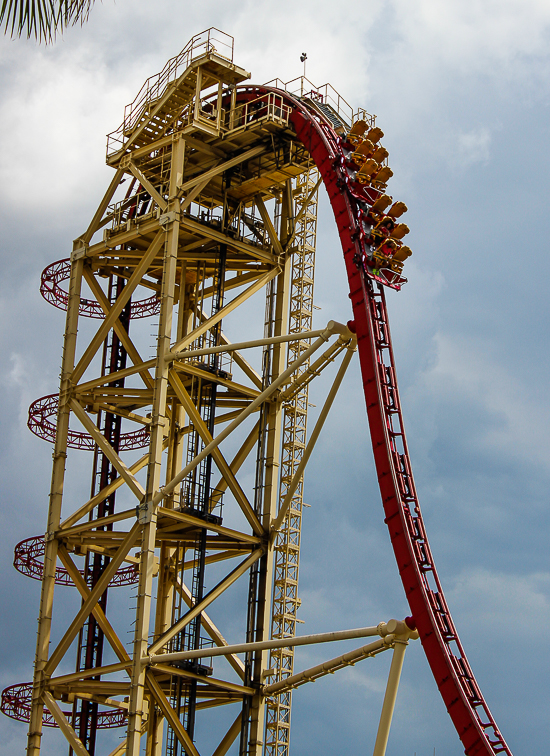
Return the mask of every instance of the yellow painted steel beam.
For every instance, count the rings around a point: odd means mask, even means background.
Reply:
[[[261,543],[262,539],[257,536],[248,535],[239,531],[215,524],[189,514],[175,510],[162,507],[158,507],[158,516],[164,516],[195,527],[201,529],[206,529],[245,544],[257,545]]]
[[[204,610],[201,614],[201,624],[211,638],[220,648],[229,645],[219,629]],[[244,680],[245,674],[245,668],[243,663],[237,655],[230,653],[223,655],[240,678]],[[175,588],[184,600],[188,607],[191,607],[193,603],[191,592],[188,587],[176,579],[173,582]]]
[[[328,340],[333,333],[345,332],[348,328],[331,320],[325,330],[315,342],[310,346],[282,373],[276,378],[266,390],[241,412],[240,416],[236,419],[196,456],[194,460],[189,464],[153,497],[153,505],[157,504],[168,494],[207,456],[237,427],[258,407],[266,401],[279,387],[287,382],[295,371],[316,351]]]
[[[113,650],[121,662],[130,662],[130,658],[123,644],[107,619],[102,608],[97,603],[92,609],[92,613],[97,621]],[[88,599],[91,592],[71,558],[63,544],[59,544],[58,553],[59,557],[72,580],[84,600]]]
[[[72,263],[70,276],[66,326],[64,340],[56,436],[54,450],[51,488],[45,542],[44,564],[39,612],[37,642],[27,749],[28,756],[39,756],[42,733],[43,704],[42,691],[45,680],[51,673],[47,671],[57,559],[58,541],[53,537],[53,533],[58,530],[61,516],[67,442],[69,428],[71,376],[75,361],[83,262],[81,258]]]
[[[138,372],[146,386],[152,387],[153,382],[147,368],[147,363],[144,362],[125,328],[118,319],[113,323],[113,328],[132,362],[139,368],[136,372]],[[85,267],[84,272],[87,282],[106,315],[110,310],[110,305],[103,291],[94,277],[90,275],[89,271]]]
[[[373,756],[385,756],[387,745],[398,689],[406,648],[408,644],[405,638],[400,639],[396,638],[394,648],[381,714],[373,754]]]
[[[241,394],[247,397],[256,398],[260,393],[257,389],[246,386],[224,377],[200,368],[195,365],[184,362],[180,360],[173,363],[174,371],[180,372],[200,378],[209,383],[214,383],[218,385],[223,386],[237,394]],[[186,354],[186,357],[192,355],[192,352]]]
[[[114,750],[109,753],[109,756],[123,756],[126,751],[126,741],[124,740],[117,746],[116,746]],[[148,721],[149,720],[145,719],[141,731],[141,736],[147,731]]]
[[[99,227],[104,214],[116,190],[120,184],[125,171],[123,168],[118,168],[115,173],[107,190],[86,231],[75,244],[76,244],[81,240],[88,245],[92,237]]]
[[[147,658],[163,647],[167,643],[226,590],[254,564],[265,552],[265,548],[263,547],[255,550],[252,554],[233,570],[209,592],[206,595],[201,601],[194,606],[180,619],[149,647]],[[204,649],[202,652],[204,656]]]
[[[224,736],[216,749],[213,753],[213,756],[225,756],[233,743],[241,731],[242,723],[242,712],[240,712]]]
[[[188,334],[173,345],[164,358],[170,362],[177,358],[178,353],[187,347],[194,341],[236,309],[270,282],[278,273],[278,268],[274,268],[260,278],[212,316],[205,320]]]
[[[74,398],[71,402],[71,409],[82,424],[92,437],[97,445],[117,470],[135,496],[141,501],[145,494],[145,490],[134,476],[130,473],[129,469],[115,451],[111,445],[97,427],[91,420],[78,402]]]
[[[295,224],[297,224],[304,216],[307,211],[311,201],[315,196],[322,182],[322,177],[319,178],[313,187],[309,192],[306,199],[301,208],[295,217]],[[297,230],[294,230],[286,242],[284,250],[286,253],[290,248],[297,234]]]
[[[195,184],[188,192],[185,197],[181,200],[180,207],[180,212],[184,212],[209,183],[210,179],[208,178]]]
[[[76,534],[76,533],[94,528],[101,528],[108,524],[129,519],[135,517],[135,508],[133,509],[124,511],[100,518],[89,520],[84,524],[72,526],[68,528],[62,528],[55,533],[56,537],[60,539]]]
[[[282,648],[293,648],[298,646],[309,645],[382,635],[386,630],[387,626],[392,622],[407,627],[404,623],[398,623],[394,620],[390,620],[390,623],[380,623],[376,626],[370,626],[341,631],[331,631],[331,632],[286,638],[277,638],[261,641],[236,644],[232,644],[224,648],[200,649],[158,654],[155,649],[159,647],[158,643],[151,647],[146,661],[150,664],[167,663],[180,660],[186,660],[224,655],[228,653],[248,653],[252,651],[277,649]]]
[[[234,474],[217,445],[212,452],[212,456],[221,473],[226,480],[228,485],[243,513],[256,535],[262,536],[265,532],[252,507]],[[192,423],[207,447],[213,440],[207,427],[182,383],[174,372],[170,370],[169,379],[181,403],[188,415]],[[244,540],[242,534],[240,539]]]
[[[84,393],[89,391],[96,387],[111,383],[152,368],[155,366],[155,359],[139,363],[127,368],[111,373],[83,383],[78,384],[75,388],[75,393]]]
[[[57,724],[67,739],[71,747],[78,756],[89,756],[89,754],[57,703],[50,692],[46,691],[44,694],[44,701]]]
[[[326,329],[319,329],[297,333],[285,334],[280,336],[270,337],[243,342],[231,343],[224,345],[195,350],[184,349],[175,354],[175,358],[181,360],[185,358],[194,358],[211,354],[228,353],[238,350],[283,343],[293,341],[301,341],[319,337]]]
[[[279,258],[270,252],[252,244],[233,238],[207,225],[193,219],[184,214],[181,218],[181,223],[182,227],[195,235],[209,239],[221,244],[226,245],[230,248],[243,253],[250,257],[275,266],[279,265]]]
[[[51,688],[73,682],[78,681],[92,677],[97,677],[118,672],[123,671],[128,669],[128,661],[123,661],[118,663],[83,670],[73,673],[49,678],[48,682],[46,687]]]
[[[276,254],[281,257],[284,252],[281,242],[275,230],[273,223],[260,194],[258,194],[253,198],[260,212],[261,217],[263,221]]]
[[[178,190],[178,196],[182,196],[199,183],[208,183],[214,177],[246,161],[259,156],[267,150],[266,145],[259,145],[239,154],[208,170],[200,173],[196,176],[183,183]]]
[[[260,420],[254,426],[243,443],[241,445],[238,451],[235,455],[230,464],[231,471],[235,475],[244,463],[252,450],[257,444],[260,425]],[[224,492],[227,487],[227,480],[222,476],[215,486],[215,492]],[[213,499],[218,495],[215,493]],[[237,413],[236,416],[237,418],[240,413]]]
[[[97,402],[97,409],[105,411],[127,419],[147,427],[151,425],[151,419],[130,411],[123,410],[115,405],[102,402]],[[95,402],[94,404],[94,410],[96,409]]]
[[[215,678],[210,675],[207,677],[200,675],[189,670],[182,669],[178,667],[166,664],[156,664],[155,671],[169,675],[181,676],[182,677],[207,683],[210,686],[218,687],[222,689],[243,695],[252,695],[256,692],[255,689],[245,685],[242,685],[228,681]]]
[[[118,549],[115,555],[105,569],[100,578],[93,588],[79,611],[48,660],[45,669],[46,676],[51,676],[68,649],[83,623],[92,612],[100,597],[104,592],[122,563],[130,548],[134,545],[135,539],[140,529],[139,523],[135,523]]]
[[[287,515],[294,495],[303,475],[306,466],[317,441],[349,365],[356,349],[356,340],[353,338],[351,348],[349,347],[327,396],[326,400],[320,413],[313,432],[303,453],[302,458],[286,491],[285,497],[280,506],[277,516],[273,521],[271,527],[272,538],[280,528],[284,520]]]
[[[233,277],[228,279],[224,283],[224,293],[226,293],[232,289],[237,288],[257,279],[264,270],[257,269],[249,272],[239,273]],[[211,297],[215,290],[213,286],[205,288],[201,293],[202,300]]]
[[[151,672],[146,672],[146,684],[167,721],[170,725],[176,736],[189,756],[199,756],[198,752],[186,731],[180,721],[178,716],[171,706],[162,689]]]
[[[135,163],[131,159],[127,166],[133,175],[137,178],[141,185],[150,195],[159,207],[164,211],[166,211],[168,203],[159,193]]]
[[[263,694],[267,696],[278,695],[309,682],[313,682],[322,677],[356,663],[364,659],[371,658],[393,647],[394,636],[388,636],[325,662],[288,677],[273,684],[264,686],[262,690]]]
[[[74,370],[72,378],[73,383],[77,383],[99,348],[104,341],[110,329],[119,318],[123,310],[152,261],[160,249],[164,241],[164,234],[160,230],[150,246],[147,252],[136,268],[130,279],[109,311],[92,340],[89,344]]]

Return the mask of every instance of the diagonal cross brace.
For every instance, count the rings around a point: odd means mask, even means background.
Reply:
[[[264,535],[264,529],[229,465],[217,446],[212,452],[212,456],[247,520],[258,537]],[[170,371],[169,380],[178,398],[206,446],[214,440],[201,416],[179,377],[174,371]]]

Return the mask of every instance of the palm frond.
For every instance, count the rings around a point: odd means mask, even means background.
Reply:
[[[5,34],[9,34],[13,37],[20,37],[26,35],[28,39],[33,36],[40,41],[51,42],[55,39],[57,33],[61,33],[68,26],[79,22],[83,23],[87,21],[94,0],[2,0],[0,11],[0,29],[3,28]]]

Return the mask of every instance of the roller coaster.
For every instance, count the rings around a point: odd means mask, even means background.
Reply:
[[[34,402],[29,411],[30,431],[54,445],[52,481],[46,533],[16,545],[15,569],[42,583],[34,680],[2,691],[3,714],[29,723],[28,756],[39,756],[44,727],[60,727],[73,754],[108,753],[100,731],[123,727],[124,736],[109,756],[188,755],[289,756],[292,693],[299,686],[388,650],[394,652],[373,754],[384,756],[407,642],[419,638],[441,695],[467,756],[511,754],[489,710],[466,657],[441,588],[418,501],[405,434],[384,290],[405,286],[404,268],[412,250],[402,242],[409,229],[400,219],[408,208],[385,193],[391,175],[381,130],[366,110],[355,111],[330,85],[316,87],[304,77],[286,83],[248,84],[249,74],[233,62],[233,39],[215,28],[198,35],[146,83],[125,111],[122,125],[108,136],[107,163],[115,174],[86,231],[75,240],[70,258],[55,262],[42,273],[42,297],[67,313],[60,390]],[[313,635],[296,635],[304,472],[345,373],[357,351],[384,516],[411,615],[372,626]],[[317,331],[312,326],[318,189],[325,185],[341,242],[354,317],[345,325],[332,321]],[[62,502],[68,448],[92,452],[92,489],[86,502]],[[370,637],[378,639],[308,670],[294,671],[294,649],[300,645]],[[135,590],[134,640],[130,654],[107,614],[107,596],[122,586]],[[309,383],[340,363],[312,432],[307,426]],[[57,597],[56,585],[75,587],[83,602],[69,625],[55,628]],[[158,318],[154,357],[144,360],[136,321]],[[233,600],[231,622],[219,602],[239,579],[247,585],[245,601]],[[201,717],[212,709],[219,720],[206,728],[218,745],[208,745]],[[257,338],[229,340],[246,322],[258,330]],[[90,339],[82,336],[81,318],[100,323]],[[219,623],[226,622],[237,641],[228,642]],[[262,316],[248,306],[262,294]],[[224,713],[229,705],[236,713],[229,726]]]

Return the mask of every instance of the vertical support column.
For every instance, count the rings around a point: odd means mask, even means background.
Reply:
[[[198,66],[196,73],[196,86],[195,93],[194,112],[193,119],[196,123],[200,118],[201,99],[202,85],[202,76],[203,70],[201,66]]]
[[[154,640],[158,638],[169,627],[174,598],[174,587],[172,577],[172,572],[174,568],[174,558],[177,548],[164,544],[160,548]],[[169,482],[182,467],[182,451],[183,447],[181,431],[184,422],[185,414],[183,408],[176,400],[172,406],[172,414],[168,444],[168,454],[165,479]],[[161,712],[151,706],[149,718],[147,740],[147,756],[161,756],[164,718]],[[178,306],[178,316],[175,339],[178,340],[187,333],[184,315],[187,306],[186,279],[186,262],[180,264],[180,276]],[[178,486],[165,501],[164,506],[172,509],[176,498],[179,494],[180,487]]]
[[[71,397],[72,385],[71,379],[75,361],[81,285],[84,260],[82,258],[72,263],[69,290],[69,295],[63,351],[56,438],[54,450],[51,489],[45,544],[44,567],[39,614],[37,643],[30,723],[27,750],[28,756],[39,756],[42,731],[43,697],[45,680],[43,671],[47,661],[49,649],[58,544],[55,534],[60,525],[70,410],[69,405]]]
[[[139,521],[143,525],[141,545],[140,566],[133,657],[133,664],[129,708],[127,756],[138,756],[140,749],[140,739],[142,724],[145,675],[146,670],[142,660],[147,651],[151,608],[152,585],[155,562],[156,512],[152,500],[161,485],[161,468],[164,432],[167,420],[166,407],[168,380],[168,364],[165,360],[165,355],[169,351],[171,339],[179,237],[179,202],[176,197],[177,189],[183,175],[184,141],[180,137],[173,142],[171,164],[168,213],[174,213],[174,219],[167,223],[164,256],[156,366],[153,393],[150,451],[145,501],[139,506]]]
[[[406,648],[408,644],[407,640],[396,638],[387,684],[373,756],[385,756],[389,735],[398,689]]]
[[[174,603],[175,591],[173,581],[174,559],[179,547],[163,544],[160,549],[154,640],[161,636],[169,627]],[[182,468],[183,438],[181,431],[185,421],[185,411],[176,399],[173,404],[168,443],[168,455],[165,480],[171,481]],[[179,288],[177,325],[175,338],[177,342],[187,334],[191,323],[191,312],[189,306],[189,288],[186,283],[187,265],[185,261],[179,265]],[[164,727],[164,717],[156,707],[150,707],[147,737],[147,756],[161,756]],[[181,487],[177,486],[164,503],[166,508],[173,508]]]

